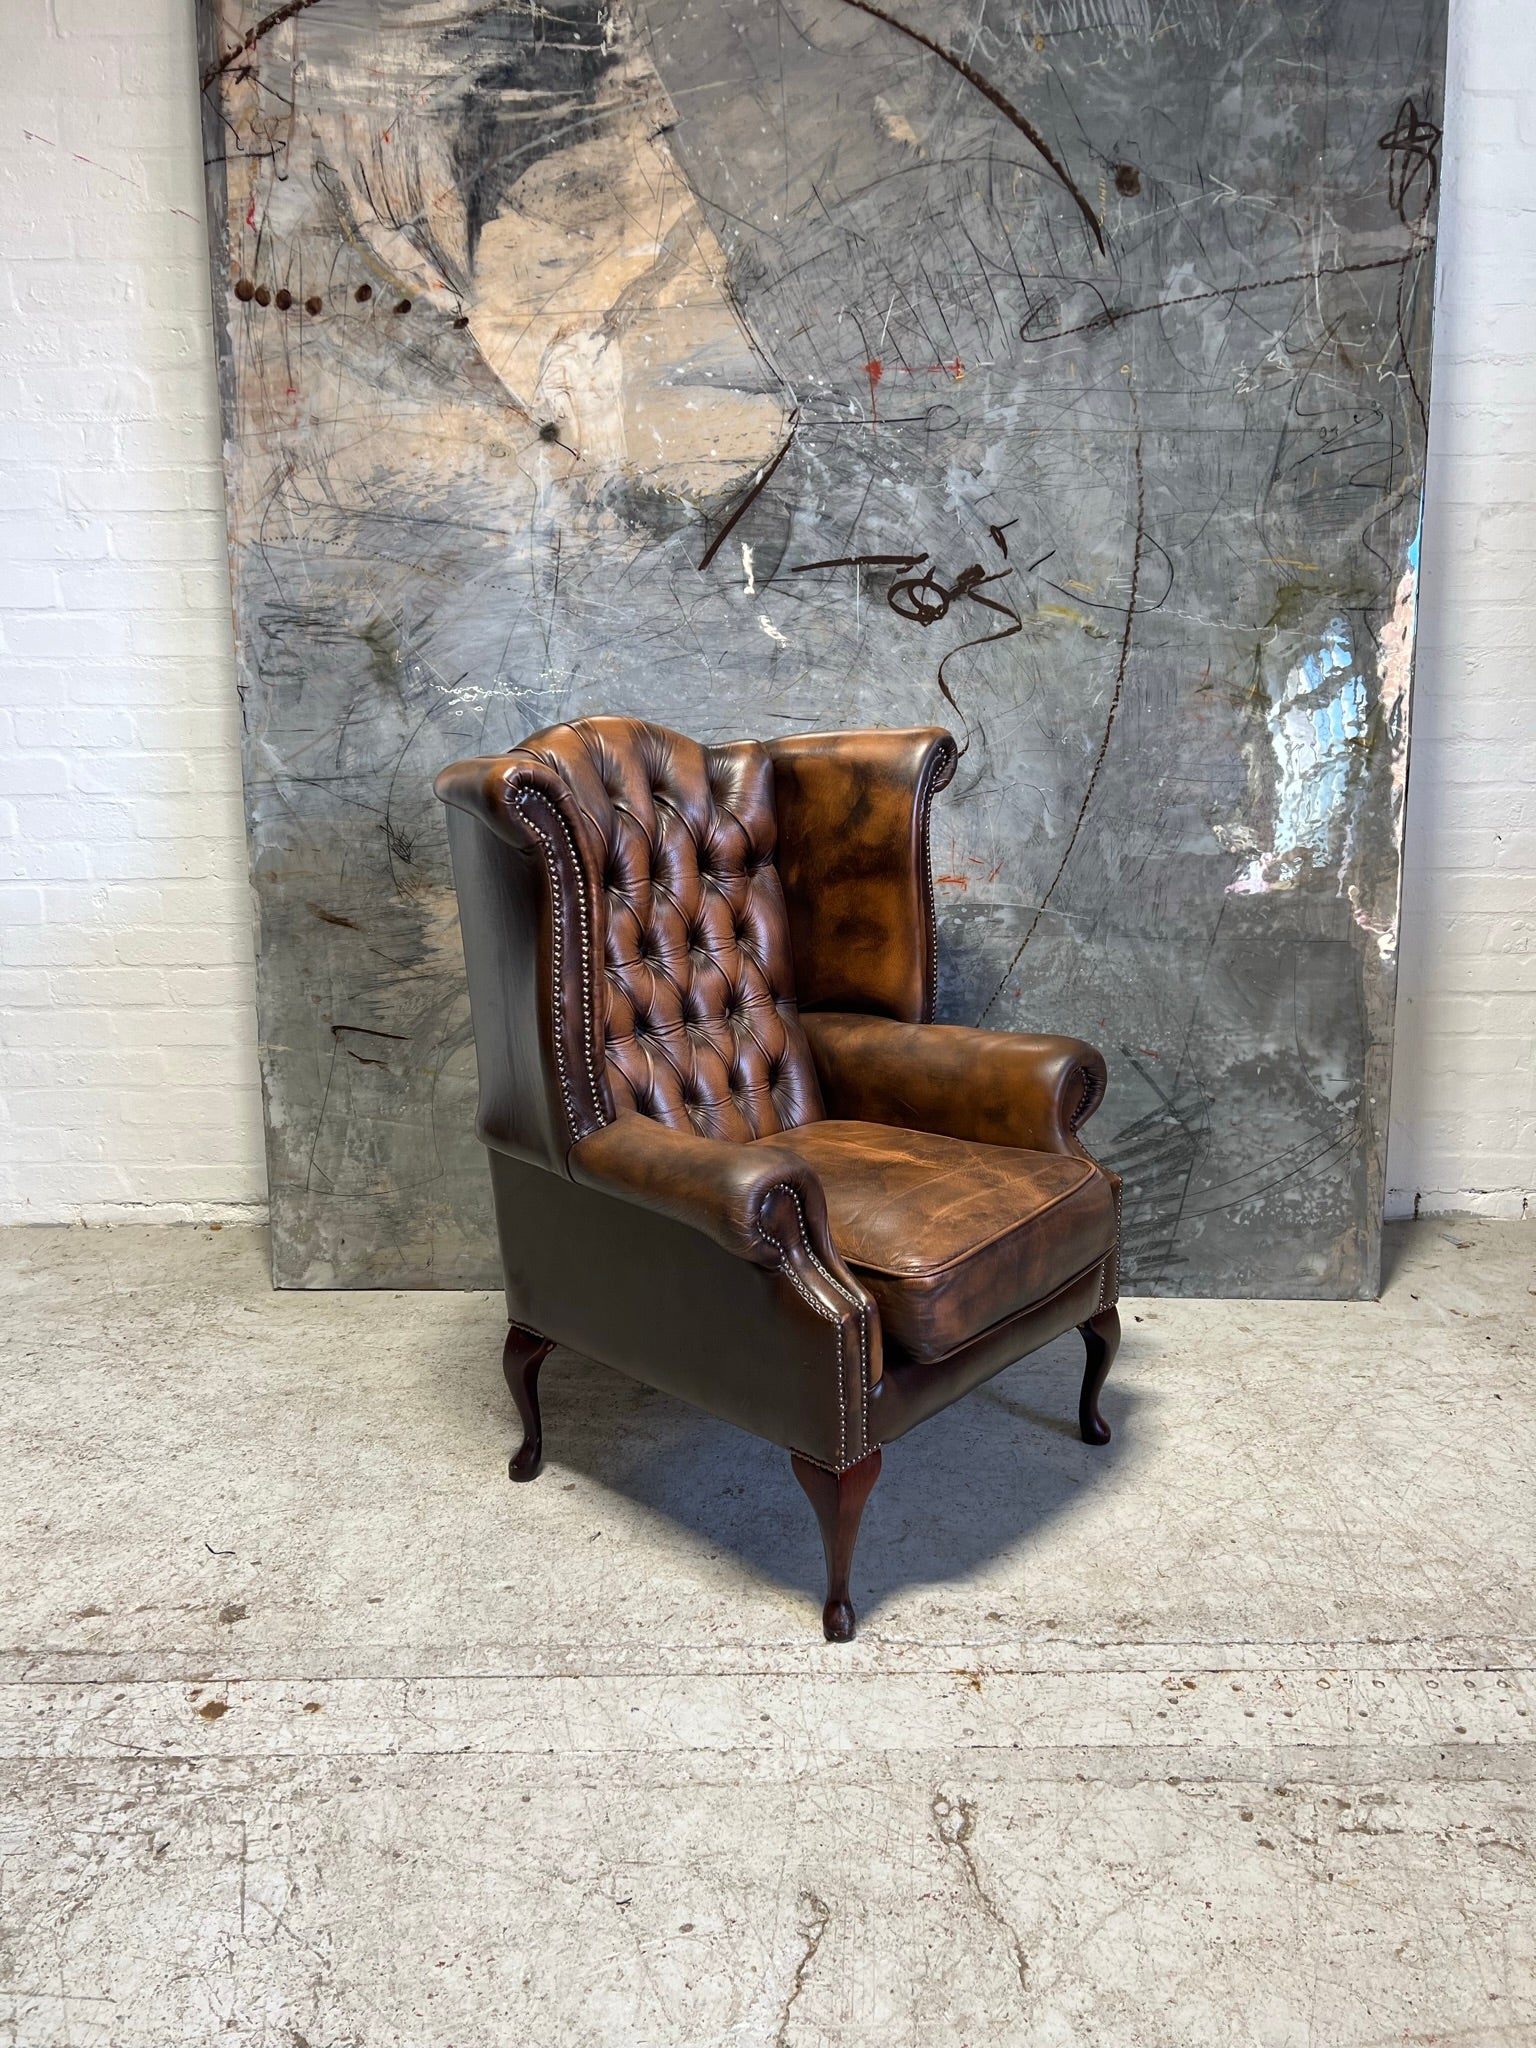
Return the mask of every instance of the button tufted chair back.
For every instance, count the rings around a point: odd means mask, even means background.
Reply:
[[[516,755],[541,763],[559,777],[572,800],[561,811],[572,822],[593,881],[597,916],[594,1027],[615,1112],[636,1111],[674,1128],[739,1142],[767,1136],[823,1117],[813,1061],[799,1021],[784,898],[777,869],[773,767],[766,749],[754,741],[709,748],[658,726],[630,718],[591,718],[548,729],[524,742]]]

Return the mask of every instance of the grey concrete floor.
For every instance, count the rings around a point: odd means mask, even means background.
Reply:
[[[566,1353],[545,1367],[547,1468],[531,1488],[505,1481],[515,1422],[497,1370],[501,1303],[488,1295],[273,1295],[259,1232],[128,1229],[0,1233],[5,1500],[0,1735],[0,2042],[20,2048],[154,2048],[208,2042],[299,2048],[642,2044],[1263,2048],[1536,2042],[1536,1832],[1532,1788],[1536,1231],[1455,1220],[1397,1233],[1382,1304],[1134,1302],[1106,1402],[1116,1441],[1097,1453],[1071,1434],[1080,1352],[1070,1340],[1026,1362],[889,1452],[860,1545],[858,1643],[822,1644],[815,1527],[781,1454]]]

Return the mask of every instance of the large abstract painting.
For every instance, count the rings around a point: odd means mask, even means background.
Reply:
[[[1184,1293],[1352,1296],[1376,1287],[1430,345],[1445,0],[357,0],[205,0],[202,75],[278,1280],[288,1285],[494,1285],[487,1177],[473,1134],[474,1063],[435,769],[580,712],[637,712],[707,740],[860,724],[950,726],[964,755],[934,822],[944,1018],[1004,1029],[1064,1028],[1106,1048],[1112,1084],[1093,1142],[1125,1176],[1128,1285]]]

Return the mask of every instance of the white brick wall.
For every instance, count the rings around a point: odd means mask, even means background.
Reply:
[[[255,1043],[250,896],[246,879],[190,0],[0,0],[0,988],[0,1218],[44,1220],[143,1213],[170,1218],[258,1214],[266,1198]]]
[[[191,0],[0,0],[0,956],[5,1073],[0,1099],[0,1219],[251,1214],[264,1195],[251,962],[202,210]],[[1536,7],[1531,0],[1454,0],[1434,418],[1409,823],[1402,981],[1390,1165],[1391,1205],[1518,1214],[1536,1204],[1536,203]]]
[[[1536,197],[1536,7],[1531,0],[1452,0],[1432,418],[1408,809],[1397,1035],[1388,1172],[1389,1214],[1458,1209],[1505,1216],[1536,1215]]]

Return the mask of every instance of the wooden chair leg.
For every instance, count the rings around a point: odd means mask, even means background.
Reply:
[[[530,1481],[536,1477],[542,1465],[542,1431],[537,1385],[540,1368],[553,1343],[535,1332],[512,1323],[504,1346],[503,1370],[524,1426],[524,1441],[509,1463],[509,1477],[515,1481]]]
[[[879,1446],[858,1463],[839,1474],[791,1452],[792,1469],[817,1515],[826,1560],[828,1589],[823,1611],[824,1635],[829,1642],[850,1642],[856,1633],[856,1614],[849,1597],[848,1582],[862,1513],[882,1466]]]
[[[1098,1407],[1098,1398],[1116,1356],[1121,1334],[1118,1309],[1111,1307],[1078,1326],[1085,1343],[1087,1360],[1080,1396],[1079,1413],[1080,1432],[1084,1442],[1102,1446],[1110,1441],[1111,1432]]]

